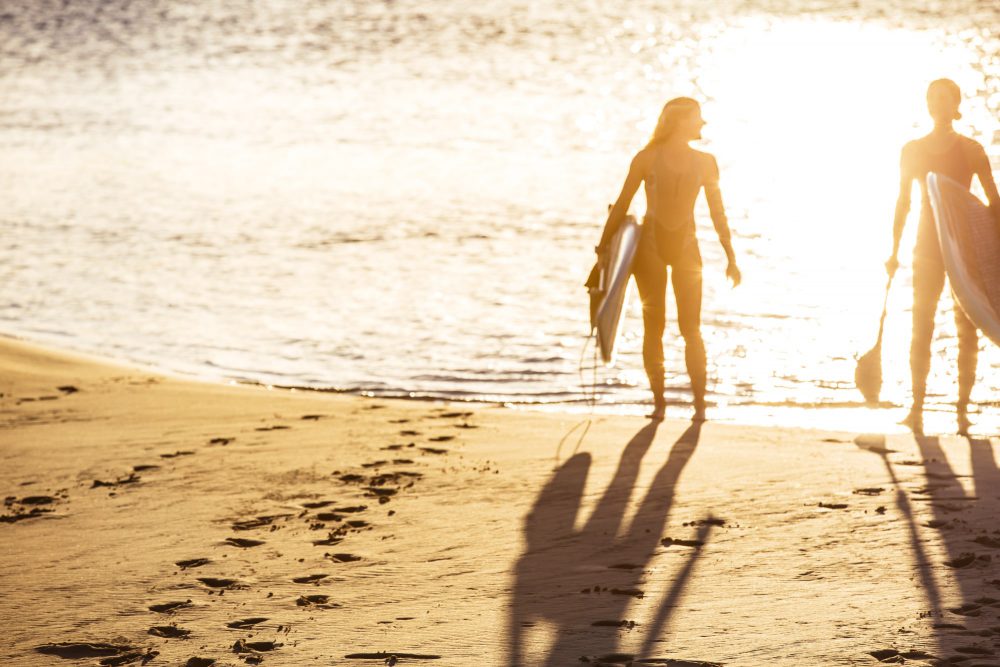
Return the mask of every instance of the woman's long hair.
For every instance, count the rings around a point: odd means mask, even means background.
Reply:
[[[663,143],[671,137],[680,121],[693,111],[701,107],[695,99],[687,97],[679,97],[670,100],[664,106],[658,119],[656,126],[647,146],[652,146]]]

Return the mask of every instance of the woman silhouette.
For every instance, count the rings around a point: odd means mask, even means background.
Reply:
[[[952,128],[953,121],[962,117],[959,111],[961,95],[958,85],[949,79],[938,79],[930,84],[926,93],[928,111],[934,121],[934,128],[930,134],[907,143],[902,149],[900,189],[895,212],[892,255],[886,263],[887,272],[892,276],[898,268],[897,254],[910,205],[912,182],[917,179],[921,188],[921,210],[914,251],[913,272],[914,305],[910,358],[912,381],[912,408],[903,422],[917,435],[923,432],[923,405],[930,362],[935,313],[945,280],[945,270],[926,185],[928,171],[944,174],[969,189],[974,175],[978,176],[995,215],[1000,221],[1000,198],[992,178],[990,162],[982,145],[970,138],[959,134]],[[966,435],[970,426],[967,411],[976,374],[978,347],[977,330],[956,302],[954,313],[958,336],[958,392],[957,411],[958,433]]]
[[[715,228],[728,259],[726,274],[735,288],[742,278],[736,264],[719,185],[719,169],[713,155],[689,147],[690,142],[701,138],[701,129],[705,124],[698,101],[682,97],[671,100],[663,107],[651,140],[633,159],[620,195],[609,214],[597,252],[603,253],[626,216],[630,203],[640,184],[644,182],[647,205],[639,247],[633,266],[633,270],[642,303],[644,328],[643,361],[654,399],[653,419],[662,419],[665,413],[663,336],[665,325],[666,293],[669,266],[677,307],[679,330],[685,341],[685,358],[692,389],[695,421],[705,420],[706,354],[700,330],[702,290],[702,261],[695,233],[694,206],[700,191],[704,189]]]

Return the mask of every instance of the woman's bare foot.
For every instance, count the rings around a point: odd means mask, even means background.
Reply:
[[[957,423],[958,427],[957,434],[964,436],[968,436],[972,424],[971,423],[965,410],[960,409],[957,413]]]
[[[706,421],[706,407],[704,403],[696,403],[694,407],[694,413],[692,418],[692,422],[702,422]]]
[[[652,420],[657,421],[662,421],[665,417],[666,403],[656,402],[653,410],[647,417]]]
[[[916,435],[921,436],[924,434],[923,427],[922,410],[916,408],[912,408],[906,417],[898,423],[907,427]]]

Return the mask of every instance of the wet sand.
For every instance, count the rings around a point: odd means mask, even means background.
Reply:
[[[657,426],[633,417],[597,417],[587,426],[580,417],[458,405],[382,400],[193,382],[0,338],[0,488],[5,498],[0,518],[0,662],[12,665],[84,664],[221,665],[366,665],[397,664],[480,665],[660,664],[665,665],[862,665],[878,663],[1000,665],[1000,559],[996,441],[866,434],[826,432],[667,421]]]

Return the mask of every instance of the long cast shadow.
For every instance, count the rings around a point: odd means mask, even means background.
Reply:
[[[700,435],[700,424],[692,424],[673,445],[667,459],[655,477],[625,533],[620,533],[643,459],[655,440],[658,423],[654,422],[641,429],[624,447],[616,472],[581,530],[573,529],[583,502],[584,488],[592,461],[588,453],[575,454],[558,468],[542,490],[525,522],[526,548],[517,565],[508,623],[509,665],[576,665],[582,655],[613,655],[619,652],[619,633],[631,623],[624,617],[630,604],[646,595],[642,589],[644,572],[662,536],[680,474],[695,451]],[[670,610],[677,604],[699,553],[697,548],[674,581],[654,616],[643,644],[643,653],[650,651],[669,621]],[[556,640],[543,656],[525,645],[525,629],[543,621],[552,625]],[[703,525],[698,539],[704,541],[711,524]]]
[[[958,605],[944,605],[935,624],[937,642],[943,658],[996,656],[1000,629],[994,624],[999,604],[1000,591],[997,578],[1000,553],[1000,534],[996,520],[1000,505],[997,494],[1000,489],[1000,472],[995,459],[991,442],[987,439],[967,438],[971,466],[972,492],[966,494],[937,437],[917,437],[917,443],[921,453],[927,485],[923,490],[931,506],[934,518],[928,525],[938,532],[946,551],[945,563],[936,565],[954,579],[961,597]]]
[[[932,617],[937,656],[945,664],[981,664],[976,659],[994,660],[1000,641],[1000,629],[995,622],[1000,605],[1000,526],[997,522],[1000,500],[1000,472],[989,439],[967,438],[971,466],[972,494],[965,491],[937,436],[917,436],[916,441],[922,459],[920,463],[926,484],[907,493],[898,479],[893,465],[884,452],[882,457],[896,490],[896,503],[908,524],[919,578],[926,595]],[[945,550],[943,559],[930,556],[920,536],[934,530]],[[960,597],[957,603],[947,604],[942,588],[945,580],[954,580]],[[918,524],[912,507],[925,503],[930,506],[932,519]]]

